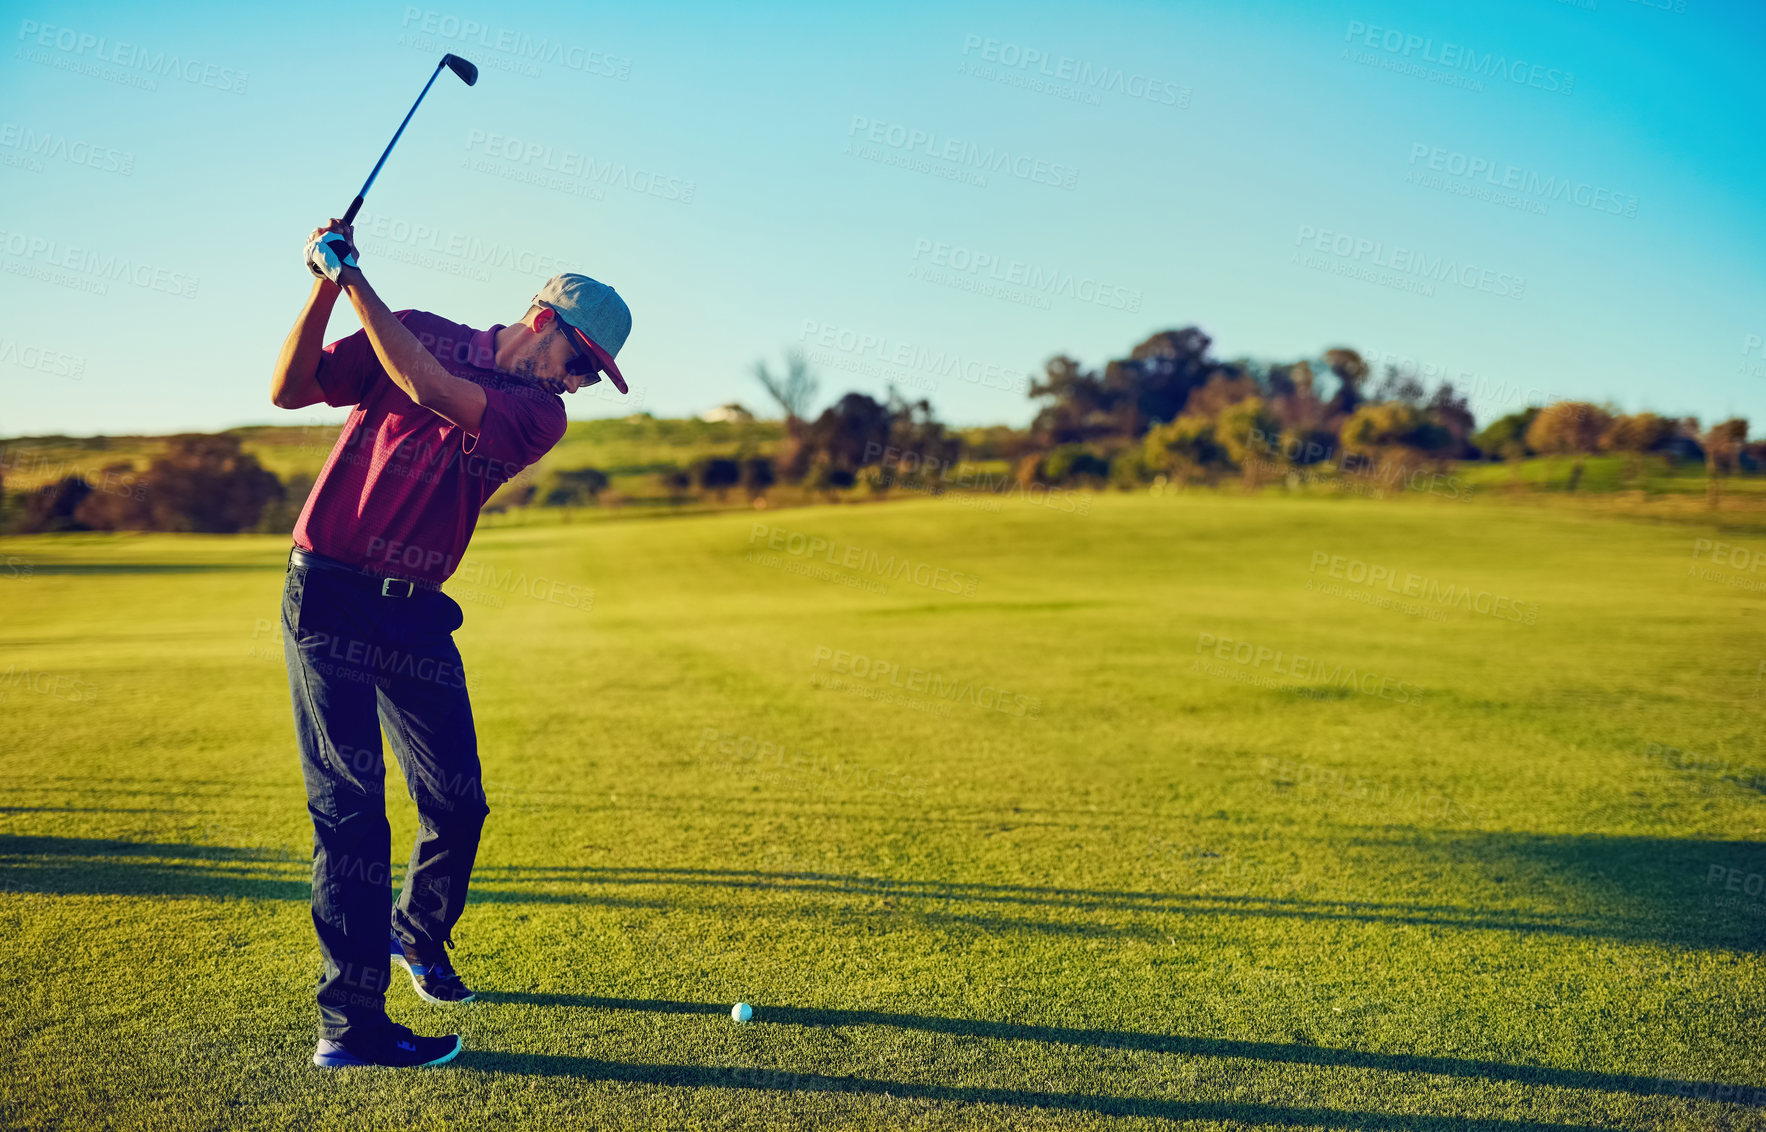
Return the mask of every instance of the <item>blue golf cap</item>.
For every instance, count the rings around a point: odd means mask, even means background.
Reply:
[[[581,274],[567,273],[552,277],[534,297],[533,303],[553,308],[567,328],[567,333],[574,331],[576,340],[587,348],[622,394],[629,393],[628,387],[614,360],[629,335],[632,322],[629,308],[613,287]]]

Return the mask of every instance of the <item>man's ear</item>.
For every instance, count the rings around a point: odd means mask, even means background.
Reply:
[[[555,317],[555,312],[550,308],[542,307],[535,313],[532,326],[536,333],[544,332],[550,324],[551,319]]]

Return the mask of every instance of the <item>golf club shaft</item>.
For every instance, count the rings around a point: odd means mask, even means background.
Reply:
[[[365,196],[421,102],[440,73],[446,61],[445,56],[443,61],[438,63],[436,68],[379,159],[342,219],[345,225],[350,225],[361,208]]]

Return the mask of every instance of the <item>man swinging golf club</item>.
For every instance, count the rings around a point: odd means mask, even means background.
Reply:
[[[318,278],[277,359],[270,398],[278,407],[354,406],[292,532],[281,617],[297,738],[314,833],[312,913],[323,961],[318,987],[319,1043],[312,1062],[320,1067],[433,1065],[451,1060],[461,1049],[459,1036],[423,1037],[387,1018],[384,998],[394,963],[407,969],[421,998],[442,1005],[468,1004],[474,996],[448,959],[487,813],[471,707],[453,632],[463,624],[462,608],[438,587],[460,564],[481,508],[498,486],[541,458],[566,432],[562,397],[606,374],[623,395],[628,388],[614,360],[630,332],[630,311],[614,289],[578,273],[555,276],[542,287],[520,322],[479,330],[418,310],[391,311],[362,276],[347,223],[335,219],[308,239],[307,264]],[[390,891],[390,827],[385,813],[383,729],[417,806],[419,830],[396,904]],[[320,345],[337,296],[347,294],[364,329],[325,346]]]

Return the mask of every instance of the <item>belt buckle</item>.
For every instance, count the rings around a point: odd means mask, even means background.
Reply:
[[[411,597],[414,593],[414,583],[405,579],[389,577],[382,580],[381,596],[392,596]],[[394,583],[403,583],[407,588],[403,594],[394,594],[391,589]]]

